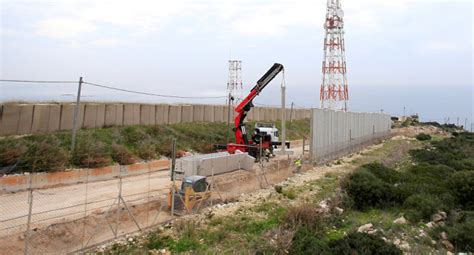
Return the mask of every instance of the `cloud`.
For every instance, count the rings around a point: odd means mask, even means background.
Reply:
[[[95,24],[86,20],[78,20],[67,18],[53,18],[40,21],[36,25],[38,35],[56,38],[67,38],[78,37],[84,34],[96,31],[98,28]]]

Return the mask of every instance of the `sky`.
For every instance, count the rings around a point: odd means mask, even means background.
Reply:
[[[275,61],[284,65],[287,90],[287,103],[294,102],[296,107],[318,107],[324,34],[325,0],[244,0],[234,1],[218,0],[170,1],[154,0],[116,1],[84,0],[0,0],[0,79],[45,80],[77,81],[81,75],[85,81],[111,86],[160,94],[202,97],[225,96],[228,76],[228,59],[241,59],[245,95]],[[419,113],[422,119],[443,122],[448,116],[452,122],[460,118],[460,124],[473,119],[473,0],[363,0],[343,1],[349,92],[349,111],[383,112],[397,115]],[[0,82],[0,101],[72,101],[78,84],[19,84]],[[193,103],[224,104],[226,99],[177,99],[143,96],[86,86],[82,90],[83,100],[98,101]],[[280,105],[280,85],[283,76],[278,76],[254,102],[258,105]]]

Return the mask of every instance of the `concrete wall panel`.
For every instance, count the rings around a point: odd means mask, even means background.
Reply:
[[[155,125],[156,121],[156,114],[155,105],[140,105],[140,124],[143,125]]]
[[[179,105],[170,105],[169,108],[169,117],[168,122],[169,124],[173,124],[180,123],[181,121],[181,106]]]
[[[193,110],[193,122],[203,122],[204,120],[204,116],[205,106],[203,105],[194,105]]]
[[[61,107],[60,105],[52,104],[38,104],[34,106],[33,112],[33,116],[31,129],[31,133],[44,133],[51,132],[59,130],[60,125]]]
[[[217,122],[226,122],[226,120],[224,120],[224,113],[225,107],[223,106],[215,105],[214,108],[214,121]]]
[[[75,105],[73,104],[62,104],[61,107],[61,115],[60,126],[60,130],[72,130],[74,115],[74,111]],[[85,106],[84,104],[80,104],[79,108],[79,112],[77,120],[77,125],[79,128],[82,127],[83,121],[84,116]]]
[[[207,122],[214,122],[214,106],[210,105],[206,105],[205,107],[204,105],[204,121]]]
[[[155,123],[160,125],[163,124],[168,124],[168,120],[170,105],[161,104],[156,106],[156,110],[155,117],[156,121]]]
[[[86,103],[85,108],[84,122],[82,127],[85,128],[95,128],[97,127],[96,122],[97,124],[97,113],[98,105],[96,104],[87,104]]]
[[[191,105],[184,105],[182,106],[181,121],[182,123],[186,123],[193,122],[193,106]]]
[[[0,117],[0,135],[4,136],[9,135],[15,135],[17,132],[20,119],[21,109],[22,108],[17,105],[11,104],[10,104],[3,105],[2,115],[1,113]]]
[[[107,126],[119,126],[123,125],[123,104],[107,104],[105,108],[105,121],[104,125]]]
[[[139,125],[140,123],[140,105],[138,104],[124,104],[124,112],[123,125],[127,126],[132,125]]]
[[[105,109],[106,105],[102,104],[99,104],[97,108],[96,126],[96,127],[101,128],[105,126]]]
[[[23,105],[19,105],[20,109],[20,118],[19,120],[17,134],[30,134],[31,132],[32,123],[33,115],[33,110],[34,106],[29,104],[21,104]]]

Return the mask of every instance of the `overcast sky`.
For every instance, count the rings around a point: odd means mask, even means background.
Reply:
[[[0,0],[1,16],[0,79],[77,80],[82,75],[86,81],[124,88],[166,94],[189,96],[220,96],[225,94],[228,71],[227,62],[229,58],[242,60],[245,94],[274,62],[282,63],[286,69],[287,101],[302,107],[319,106],[319,91],[323,50],[325,0],[249,0],[229,1],[221,0],[167,1],[153,0],[145,1],[55,0]],[[405,105],[407,113],[419,113],[424,119],[442,121],[448,115],[452,121],[459,117],[462,125],[467,117],[471,123],[473,108],[473,0],[343,0],[342,4],[345,12],[346,57],[348,62],[349,108],[355,111],[380,111],[401,114]],[[21,100],[72,100],[76,88],[72,85],[22,85],[0,82],[0,101]],[[85,86],[83,93],[85,100],[96,101],[177,102],[169,99],[131,95]],[[262,104],[279,105],[279,86],[282,78],[278,76],[254,102]],[[224,103],[225,99],[187,100],[185,102]]]

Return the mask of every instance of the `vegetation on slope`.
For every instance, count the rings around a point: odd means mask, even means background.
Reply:
[[[392,169],[377,163],[368,164],[361,167],[348,177],[342,185],[350,199],[349,203],[355,210],[364,211],[376,209],[389,210],[395,210],[404,215],[414,224],[421,222],[427,223],[433,220],[433,216],[439,212],[447,212],[447,223],[438,226],[432,230],[433,237],[438,238],[440,232],[446,232],[449,240],[457,251],[474,251],[474,239],[472,235],[474,231],[474,133],[461,133],[456,136],[440,141],[433,141],[426,148],[413,150],[410,152],[414,164],[398,171]]]
[[[351,173],[337,171],[327,174],[323,178],[292,185],[277,185],[269,195],[262,197],[250,206],[242,206],[236,211],[226,215],[215,216],[211,213],[203,215],[202,219],[179,221],[170,229],[157,230],[132,243],[114,245],[106,252],[147,252],[151,250],[167,249],[174,253],[187,253],[204,254],[211,253],[294,254],[402,254],[401,248],[408,253],[427,254],[446,249],[452,251],[472,251],[474,245],[473,176],[474,169],[471,164],[474,157],[473,133],[463,133],[440,141],[391,140],[373,151],[361,153],[362,157],[350,162],[360,167]],[[387,157],[397,157],[399,162],[373,163],[366,164],[367,160],[383,161]],[[409,157],[397,154],[400,148],[405,150],[407,144],[417,149],[411,150]],[[431,216],[440,214],[438,210],[446,212],[447,217],[435,223]],[[369,232],[359,230],[368,223],[374,223]],[[409,219],[406,223],[401,215]]]
[[[181,123],[179,124],[147,126],[112,127],[99,129],[82,129],[78,131],[76,148],[74,153],[70,153],[71,132],[67,131],[38,135],[32,135],[20,137],[9,137],[0,139],[0,173],[42,172],[62,170],[68,167],[97,167],[109,165],[114,163],[125,164],[130,164],[140,160],[158,159],[162,156],[170,156],[172,139],[177,138],[178,149],[186,151],[194,151],[200,153],[208,153],[214,150],[214,144],[225,144],[227,139],[227,123]],[[287,124],[287,139],[301,139],[309,134],[309,120],[298,120]],[[253,130],[254,122],[248,122],[248,130]],[[230,141],[234,140],[232,131],[230,131]],[[276,126],[280,127],[280,122],[275,122]]]

